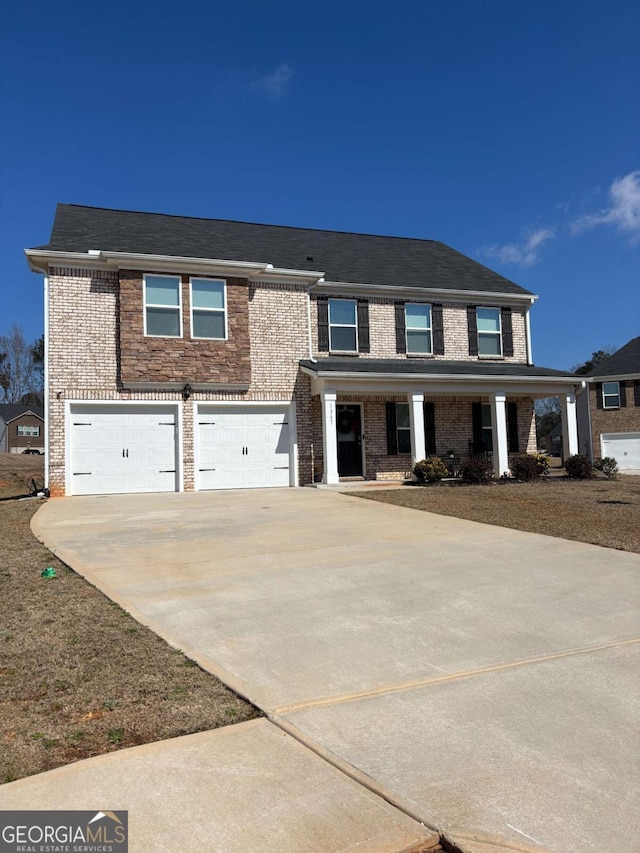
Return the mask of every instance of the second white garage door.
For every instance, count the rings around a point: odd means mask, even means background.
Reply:
[[[640,433],[630,433],[601,434],[602,456],[612,457],[616,459],[619,470],[627,470],[640,469]]]
[[[293,430],[290,421],[290,406],[275,403],[266,405],[218,406],[199,406],[197,420],[196,468],[197,476],[196,482],[199,489],[247,488],[289,486],[292,467],[292,440]]]

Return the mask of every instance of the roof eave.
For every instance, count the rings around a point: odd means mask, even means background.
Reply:
[[[455,288],[440,288],[366,284],[353,282],[320,280],[312,286],[310,290],[329,295],[343,295],[347,293],[365,293],[381,297],[387,296],[397,298],[402,295],[411,298],[423,298],[427,295],[458,301],[463,300],[467,302],[471,299],[481,301],[493,300],[503,302],[522,303],[531,304],[538,299],[538,295],[526,292],[516,293],[505,291],[480,291]]]

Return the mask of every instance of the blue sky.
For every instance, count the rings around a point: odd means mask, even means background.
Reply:
[[[439,239],[540,295],[532,314],[534,360],[541,365],[567,369],[606,345],[620,346],[640,332],[640,8],[636,2],[416,2],[230,3],[202,2],[42,2],[4,4],[0,26],[2,44],[0,246],[4,263],[0,333],[17,321],[31,340],[42,332],[42,277],[29,272],[22,250],[48,241],[56,202]]]

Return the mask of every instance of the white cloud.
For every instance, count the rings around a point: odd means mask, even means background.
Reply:
[[[586,229],[600,225],[612,225],[619,230],[630,234],[632,244],[640,241],[640,170],[636,170],[621,178],[616,178],[609,187],[610,206],[598,213],[582,216],[570,223],[570,230],[574,235]]]
[[[285,94],[291,81],[295,74],[295,69],[287,63],[283,63],[276,68],[269,74],[252,82],[251,87],[261,91],[267,95],[270,99],[276,100],[282,98]]]
[[[553,228],[546,227],[533,230],[526,230],[522,232],[522,239],[517,243],[510,243],[503,245],[494,245],[486,247],[483,251],[486,256],[498,259],[501,263],[527,267],[533,266],[538,260],[538,253],[544,243],[555,236],[555,232]]]

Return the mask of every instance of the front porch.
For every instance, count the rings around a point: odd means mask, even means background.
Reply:
[[[511,458],[516,454],[536,451],[534,404],[535,398],[561,394],[563,428],[569,455],[578,452],[575,404],[576,381],[563,376],[561,381],[541,374],[524,377],[505,373],[496,378],[466,374],[459,376],[429,374],[415,377],[374,374],[364,358],[357,365],[356,374],[330,369],[318,361],[304,371],[311,374],[312,451],[314,459],[314,480],[331,485],[352,480],[387,481],[410,479],[415,462],[431,455],[439,456],[455,477],[464,459],[481,456],[491,459],[495,477],[509,475]]]

